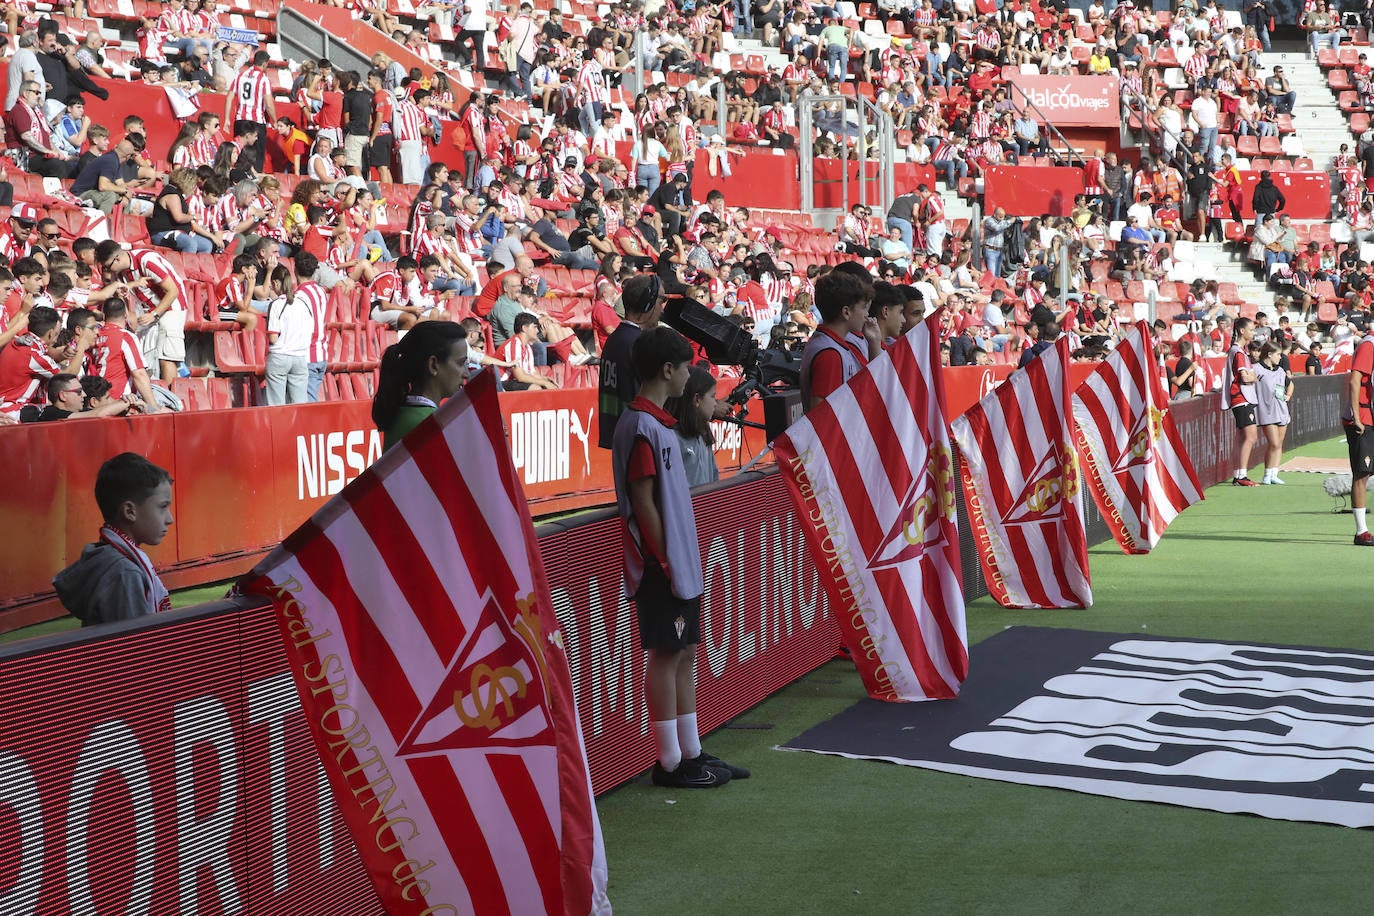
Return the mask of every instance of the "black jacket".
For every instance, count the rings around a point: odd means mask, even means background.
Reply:
[[[1252,197],[1252,206],[1255,214],[1272,214],[1278,212],[1286,207],[1286,200],[1283,194],[1273,183],[1271,179],[1261,178],[1254,189]]]

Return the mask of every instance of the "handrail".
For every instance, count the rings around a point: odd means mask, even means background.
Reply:
[[[1067,155],[1061,157],[1060,153],[1053,144],[1046,144],[1057,164],[1066,158],[1070,165],[1076,162],[1081,167],[1086,166],[1086,162],[1062,133],[1037,105],[1033,102],[1025,91],[1013,80],[1008,80],[1009,84],[1015,93],[1019,93],[1024,103],[1024,107],[1018,108],[1018,113],[1023,115],[1026,107],[1039,116],[1052,136],[1062,142]],[[1012,104],[1016,104],[1015,99],[1011,98]]]
[[[1151,133],[1146,120],[1158,106],[1150,106],[1147,99],[1140,93],[1122,88],[1123,100],[1129,108],[1133,99],[1137,102],[1141,115],[1141,130],[1148,139]],[[1170,137],[1174,140],[1175,150],[1187,149],[1181,137],[1155,119],[1157,131]],[[1167,157],[1172,161],[1174,156]]]
[[[841,213],[847,213],[850,209],[848,167],[850,156],[846,140],[849,127],[850,104],[854,104],[854,112],[857,116],[858,142],[856,148],[859,165],[858,182],[858,203],[868,204],[866,190],[866,162],[871,159],[877,162],[879,170],[875,208],[885,212],[895,198],[895,128],[890,116],[872,102],[860,95],[809,95],[798,98],[795,104],[799,133],[798,154],[803,212],[821,212],[815,207],[813,154],[814,134],[814,110],[817,106],[836,104],[840,106]],[[866,139],[870,125],[876,130],[876,142],[871,149]]]

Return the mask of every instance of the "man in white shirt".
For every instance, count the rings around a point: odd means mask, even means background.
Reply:
[[[1011,336],[1002,307],[1005,294],[1002,290],[996,290],[991,294],[991,299],[984,308],[982,314],[983,335],[986,340],[990,340],[993,352],[1003,352]]]
[[[27,80],[33,80],[46,97],[46,92],[44,88],[47,84],[36,54],[38,39],[36,31],[29,30],[21,33],[18,39],[18,47],[9,62],[7,90],[4,105],[4,111],[8,112],[16,105],[22,84]]]
[[[1208,85],[1203,85],[1194,99],[1191,108],[1192,119],[1197,128],[1200,145],[1204,158],[1208,158],[1217,141],[1218,135],[1218,108],[1213,89]]]
[[[265,371],[267,404],[271,406],[300,403],[308,401],[309,353],[315,330],[315,318],[311,298],[299,291],[289,299],[283,297],[273,301],[269,311],[267,328],[268,348]],[[296,257],[297,275],[312,277],[318,263],[314,256],[303,252]],[[304,288],[315,284],[303,283]]]
[[[471,66],[475,60],[475,71],[480,74],[485,68],[485,51],[484,47],[488,25],[488,0],[465,0],[459,11],[460,33],[457,37],[457,50],[461,61],[466,55],[466,44],[470,39],[473,44],[472,57],[466,60]]]
[[[1143,192],[1140,196],[1140,200],[1128,208],[1126,212],[1126,221],[1136,225],[1148,232],[1155,242],[1162,242],[1166,240],[1164,231],[1155,222],[1152,204],[1152,195],[1148,192]]]

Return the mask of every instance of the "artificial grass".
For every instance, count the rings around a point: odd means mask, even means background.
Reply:
[[[666,791],[635,781],[597,800],[608,853],[611,900],[621,914],[1183,913],[1367,912],[1374,832],[1262,819],[1000,783],[887,764],[771,749],[847,707],[863,694],[852,664],[833,661],[740,717],[742,723],[773,723],[771,731],[720,729],[706,741],[712,752],[754,769],[753,779],[708,792]],[[1363,585],[1374,554],[1351,546],[1351,516],[1333,515],[1319,474],[1290,474],[1285,487],[1212,487],[1205,502],[1180,516],[1152,555],[1126,558],[1110,543],[1093,548],[1090,560],[1096,604],[1085,611],[1007,611],[984,599],[969,605],[969,637],[975,643],[1004,627],[1019,624],[1335,647],[1374,649]],[[1344,441],[1331,439],[1299,453],[1339,458]]]

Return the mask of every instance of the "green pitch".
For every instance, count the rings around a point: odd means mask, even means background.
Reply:
[[[742,716],[738,724],[772,724],[771,730],[720,729],[705,741],[711,752],[754,769],[753,779],[704,792],[668,791],[633,782],[597,800],[609,858],[611,899],[619,914],[726,916],[737,914],[1172,914],[1367,913],[1374,882],[1374,833],[1102,798],[1064,791],[1012,785],[878,763],[771,749],[851,705],[863,692],[852,665],[833,661]],[[1374,650],[1370,588],[1374,552],[1353,547],[1350,515],[1333,515],[1319,475],[1291,473],[1282,487],[1212,487],[1206,501],[1180,516],[1152,555],[1126,558],[1110,543],[1090,551],[1095,606],[1085,611],[1004,611],[985,598],[969,606],[969,640],[975,643],[1009,625],[1020,624]],[[1332,440],[1300,450],[1303,455],[1341,457],[1344,441]]]

